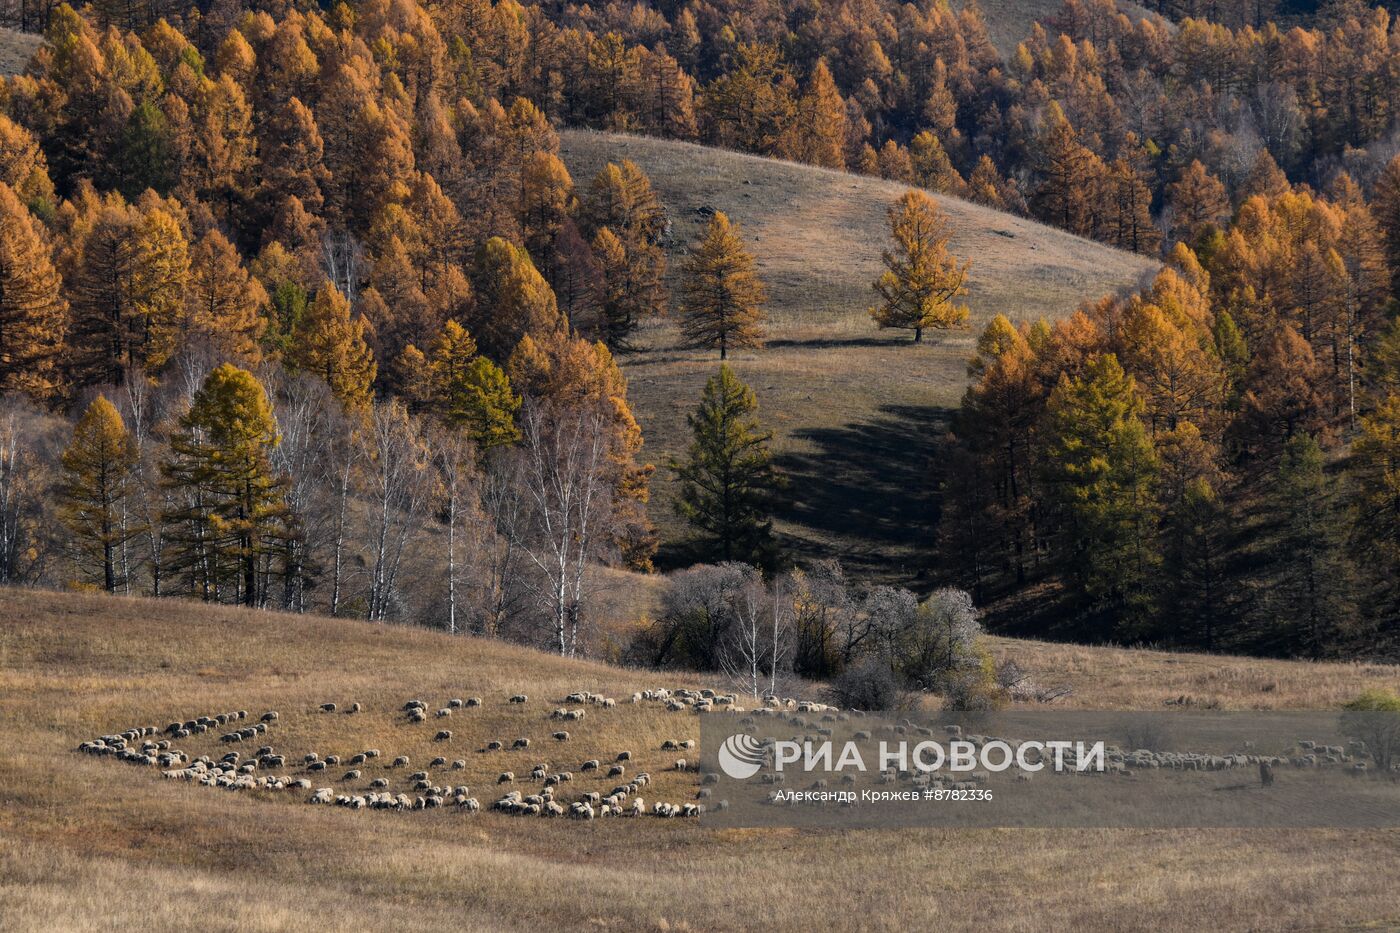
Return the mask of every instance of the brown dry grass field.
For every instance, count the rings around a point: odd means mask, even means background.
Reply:
[[[22,71],[43,40],[40,36],[21,32],[0,26],[0,75],[16,74]]]
[[[351,753],[367,746],[413,757],[415,769],[434,753],[469,759],[467,783],[485,804],[495,798],[494,773],[538,759],[577,771],[577,761],[628,748],[656,778],[643,798],[684,801],[696,779],[666,772],[661,740],[697,736],[696,717],[645,704],[591,711],[567,744],[548,748],[546,711],[568,692],[586,688],[622,698],[643,686],[695,684],[694,679],[563,660],[508,645],[403,628],[158,601],[6,590],[0,594],[0,922],[5,931],[143,929],[505,930],[562,928],[612,930],[1031,929],[1373,929],[1400,924],[1400,900],[1393,883],[1400,833],[1385,831],[715,831],[688,820],[622,819],[583,823],[451,810],[399,813],[306,806],[298,793],[229,792],[161,779],[157,771],[75,753],[79,741],[118,729],[236,708],[282,713],[268,740],[286,752]],[[1074,704],[1100,708],[1155,707],[1177,691],[1234,708],[1330,706],[1368,686],[1396,687],[1397,669],[1374,665],[1298,664],[996,641],[995,653],[1015,656],[1042,682],[1072,681]],[[390,712],[412,696],[440,705],[451,696],[482,696],[483,709],[453,713],[450,751],[428,741],[440,723],[409,725]],[[529,752],[477,753],[482,742],[523,732],[535,739]],[[319,714],[318,703],[364,703],[361,715]],[[531,696],[524,709],[504,702],[517,691]]]
[[[1061,0],[954,0],[953,7],[960,10],[975,1],[982,13],[989,39],[1004,59],[1010,58],[1019,43],[1028,38],[1035,23],[1049,19],[1059,13],[1063,5]],[[1133,19],[1151,18],[1155,15],[1144,7],[1129,0],[1118,0],[1117,6],[1121,12]]]
[[[937,442],[966,385],[966,362],[981,327],[998,311],[1016,320],[1064,316],[1086,300],[1135,287],[1154,272],[1156,263],[1030,221],[956,199],[940,198],[953,234],[953,252],[969,260],[970,327],[913,344],[905,332],[879,331],[867,315],[887,238],[886,210],[906,189],[899,184],[672,141],[581,131],[565,131],[560,153],[581,188],[608,160],[632,159],[650,176],[673,221],[669,258],[673,285],[686,249],[708,221],[698,208],[721,209],[739,224],[771,293],[767,347],[731,354],[733,369],[755,389],[765,425],[776,431],[774,450],[791,479],[790,496],[776,523],[796,555],[835,555],[867,574],[909,584],[926,564],[936,516]],[[688,441],[684,416],[695,407],[704,381],[718,369],[718,353],[677,350],[678,334],[674,318],[647,325],[638,339],[641,351],[622,356],[631,400],[646,434],[645,457],[660,467],[683,452]],[[652,516],[670,542],[685,534],[670,510],[675,487],[663,467],[654,482]]]

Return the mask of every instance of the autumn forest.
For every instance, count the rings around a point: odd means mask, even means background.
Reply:
[[[772,523],[790,489],[773,460],[760,387],[746,385],[726,363],[777,338],[758,244],[720,209],[685,243],[647,173],[625,158],[575,179],[560,158],[560,130],[580,127],[680,140],[888,180],[908,190],[889,210],[882,272],[869,288],[869,332],[898,351],[968,330],[968,268],[939,204],[971,200],[1161,264],[1132,291],[1086,295],[1073,315],[993,316],[972,334],[965,396],[931,438],[937,518],[917,585],[966,590],[993,631],[1309,658],[1390,656],[1400,639],[1400,28],[1387,9],[1341,0],[1317,7],[1156,2],[1130,16],[1109,0],[1064,0],[1011,48],[996,48],[978,6],[934,0],[664,0],[652,3],[172,0],[0,1],[0,25],[43,37],[27,67],[0,82],[0,583],[88,588],[420,624],[537,644],[558,652],[631,657],[625,637],[598,627],[602,589],[693,564],[746,563],[763,579],[837,579],[839,567],[790,553]],[[709,354],[710,380],[688,407],[686,455],[649,464],[625,373],[640,330],[662,317],[679,322],[677,348]],[[686,540],[663,542],[655,517],[680,515]],[[657,475],[675,478],[675,496],[652,496]]]

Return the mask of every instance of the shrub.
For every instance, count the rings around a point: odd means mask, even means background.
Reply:
[[[880,659],[871,657],[861,660],[846,668],[831,681],[827,691],[830,703],[841,707],[869,711],[896,709],[901,703],[901,694],[899,684],[893,671]]]
[[[988,711],[1002,708],[1006,704],[1007,692],[998,682],[996,667],[990,653],[981,645],[974,645],[971,650],[974,656],[940,674],[938,687],[944,698],[943,709],[951,711]]]
[[[1372,688],[1345,705],[1339,725],[1340,731],[1350,739],[1364,744],[1367,751],[1381,773],[1390,774],[1400,753],[1400,712],[1400,697],[1394,693]]]

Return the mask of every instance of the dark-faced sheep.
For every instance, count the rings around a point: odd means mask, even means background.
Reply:
[[[336,711],[337,707],[336,703],[325,703],[320,706],[321,713],[332,713]]]
[[[429,768],[441,767],[446,765],[446,759],[443,757],[436,757],[430,761]]]
[[[599,760],[594,759],[583,762],[579,770],[584,771],[584,772],[598,770],[600,766]]]
[[[571,734],[567,731],[558,731],[551,734],[556,741],[567,741]]]
[[[361,779],[361,772],[358,770],[349,770],[342,776],[342,781],[353,781]]]
[[[452,737],[452,732],[449,730],[439,730],[436,734],[434,740],[439,742],[446,741],[450,741]]]
[[[353,702],[346,710],[346,714],[354,714],[360,712],[362,708],[360,702]]]
[[[453,770],[461,770],[465,769],[466,765],[465,760],[459,759],[453,761],[451,766]]]
[[[620,764],[615,764],[608,770],[608,777],[617,777],[625,774],[625,766]]]
[[[523,749],[528,748],[530,744],[530,739],[522,737],[515,740],[512,746],[515,749]]]
[[[499,784],[506,783],[510,783],[514,781],[514,776],[513,772],[507,771],[502,773],[498,776],[497,783]]]
[[[528,696],[523,694],[518,694],[510,697],[509,702],[513,704],[523,704],[528,702]]]
[[[404,756],[399,756],[394,759],[390,766],[392,768],[398,768],[407,767],[410,762],[409,756],[403,755]]]

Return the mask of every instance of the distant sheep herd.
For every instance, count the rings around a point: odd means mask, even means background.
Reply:
[[[308,804],[339,806],[356,810],[420,810],[453,807],[472,814],[483,808],[466,784],[436,783],[433,769],[466,770],[467,760],[434,757],[427,768],[408,775],[414,793],[392,793],[388,777],[374,777],[365,793],[338,792],[333,786],[316,787],[310,775],[321,777],[342,764],[341,757],[310,752],[297,758],[275,748],[270,738],[282,717],[278,710],[269,710],[255,717],[245,709],[171,722],[164,727],[142,726],[81,742],[79,752],[162,769],[165,778],[225,789],[305,793]],[[608,794],[592,791],[564,800],[561,786],[573,782],[573,772],[554,770],[548,762],[534,763],[527,780],[540,785],[536,793],[512,788],[490,806],[492,810],[507,814],[592,820],[596,818],[650,815],[663,818],[695,817],[705,810],[707,804],[654,801],[649,808],[639,793],[652,779],[646,771],[626,775],[635,757],[632,750],[619,750],[606,765],[599,759],[584,760],[577,770],[619,780]],[[632,693],[631,704],[654,703],[672,711],[744,713],[734,697],[709,690],[657,688]],[[569,693],[548,715],[548,721],[583,723],[589,705],[602,710],[616,709],[617,700],[587,690]],[[217,757],[208,754],[192,757],[175,746],[178,741],[213,733],[225,746],[261,743],[253,753],[231,750]],[[371,761],[383,758],[379,749],[369,748],[345,758],[340,783],[360,782]],[[455,711],[482,708],[483,697],[450,698],[430,715],[439,720],[450,719]],[[397,709],[412,724],[429,719],[429,704],[413,698]],[[767,708],[812,711],[829,709],[817,704],[767,697]],[[359,714],[365,709],[358,701],[343,707],[334,701],[314,707],[321,714]],[[672,751],[695,748],[695,740],[667,739],[658,751]],[[382,767],[393,772],[410,767],[410,756],[399,754]],[[509,744],[514,751],[531,749],[531,738],[522,735]],[[496,785],[517,783],[515,771],[505,770],[497,776]],[[434,742],[450,743],[455,733],[446,728],[435,731]],[[524,707],[531,701],[526,694],[512,694],[505,703]],[[486,743],[481,752],[504,751],[506,743],[497,739]],[[569,742],[572,733],[560,729],[549,734],[555,742]],[[676,771],[687,771],[685,758],[674,762]],[[695,800],[707,800],[710,791],[702,787]],[[286,774],[298,766],[306,777]],[[712,805],[724,809],[726,801]]]

